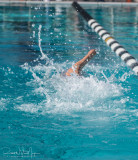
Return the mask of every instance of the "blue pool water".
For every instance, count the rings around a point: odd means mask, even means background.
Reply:
[[[21,6],[1,6],[0,9],[0,107],[0,159],[4,160],[29,159],[56,160],[136,160],[138,159],[138,101],[137,97],[138,93],[137,77],[106,45],[98,36],[96,33],[92,32],[85,22],[70,5],[63,5],[59,5]],[[134,57],[138,59],[138,7],[134,6],[115,7],[111,6],[105,6],[105,7],[85,5],[84,8],[128,50]],[[85,55],[92,48],[97,49],[97,54],[84,69],[83,77],[62,77],[61,73]]]

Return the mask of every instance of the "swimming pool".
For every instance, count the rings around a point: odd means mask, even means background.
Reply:
[[[85,22],[70,5],[54,4],[48,5],[10,6],[0,6],[0,33],[1,37],[0,42],[0,73],[1,77],[0,86],[0,132],[1,136],[0,151],[0,159],[34,159],[44,159],[54,160],[71,159],[78,160],[83,159],[106,160],[110,159],[121,160],[127,159],[136,160],[138,156],[138,125],[137,121],[138,113],[137,108],[138,104],[137,97],[138,90],[137,77],[103,42],[96,33],[92,32]],[[106,29],[136,58],[138,59],[137,49],[138,51],[138,6],[117,6],[84,5],[85,9]],[[86,54],[92,48],[97,49],[97,54],[94,58],[84,69],[84,76],[80,78],[75,76],[70,78],[62,77],[61,73]]]

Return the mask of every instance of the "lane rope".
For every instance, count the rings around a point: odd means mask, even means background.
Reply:
[[[121,56],[120,57],[126,64],[128,66],[134,71],[137,76],[138,74],[138,63],[136,59],[130,54],[128,53],[130,52],[126,51],[124,47],[120,45],[118,41],[117,41],[111,36],[109,32],[108,32],[98,23],[97,22],[94,18],[87,13],[78,3],[74,1],[72,4],[72,5],[76,10],[76,11],[80,13],[85,20],[87,21],[89,26],[100,36],[111,49],[111,50],[115,52],[117,56]]]

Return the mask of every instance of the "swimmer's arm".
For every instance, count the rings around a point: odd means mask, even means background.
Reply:
[[[89,62],[92,57],[96,54],[96,52],[93,48],[92,50],[90,50],[86,56],[79,61],[73,65],[73,67],[68,69],[66,73],[66,76],[71,76],[71,73],[76,73],[78,76],[80,73],[80,72],[85,65],[85,64]]]
[[[89,62],[96,53],[97,52],[93,49],[89,51],[87,55],[75,64],[76,67],[77,65],[79,69],[79,73],[83,67]]]

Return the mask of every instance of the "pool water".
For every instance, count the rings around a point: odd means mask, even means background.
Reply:
[[[138,101],[137,97],[138,93],[138,79],[131,69],[126,66],[124,62],[112,52],[100,38],[88,27],[86,23],[76,12],[70,5],[60,5],[8,6],[0,6],[0,13],[0,89],[0,159],[6,160],[27,159],[58,160],[111,160],[137,160],[138,156],[138,124],[137,120],[138,116]],[[105,7],[85,5],[84,8],[108,31],[121,43],[137,60],[138,58],[138,6],[120,6],[116,7],[110,6]],[[69,77],[64,77],[60,75],[86,54],[91,49],[96,49],[97,55],[83,68],[83,76],[79,77],[75,76]]]

